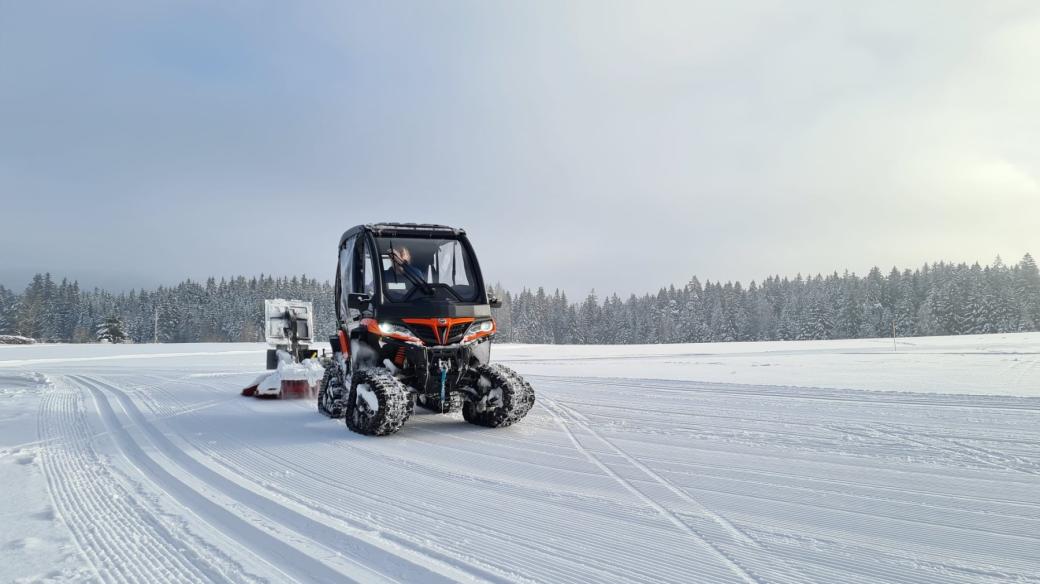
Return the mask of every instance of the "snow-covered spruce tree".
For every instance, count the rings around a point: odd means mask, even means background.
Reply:
[[[518,343],[526,343],[531,342],[530,327],[530,321],[531,317],[530,313],[533,296],[528,289],[524,288],[521,292],[515,295],[512,300],[512,313],[511,318],[512,322],[513,340]]]
[[[546,295],[546,309],[547,320],[545,324],[545,333],[547,336],[547,342],[555,344],[567,344],[569,336],[569,328],[566,319],[566,312],[567,304],[566,297],[557,288],[552,295]]]
[[[833,323],[832,309],[829,305],[822,282],[814,281],[814,286],[807,299],[804,316],[801,320],[801,328],[798,338],[805,340],[822,340],[831,338]]]
[[[612,344],[624,344],[636,342],[631,332],[633,324],[628,310],[617,294],[613,294],[604,302],[603,319],[600,326],[605,342]],[[568,318],[572,320],[576,318],[576,313],[571,309],[568,313]],[[569,326],[573,334],[575,326],[572,321]]]
[[[859,281],[855,274],[846,271],[842,277],[838,287],[835,303],[835,309],[834,338],[856,338],[860,332],[863,321],[863,302]]]
[[[18,298],[14,292],[0,285],[0,334],[14,335],[15,331],[16,314]]]
[[[988,311],[992,319],[994,332],[1013,332],[1019,329],[1019,314],[1015,299],[1012,281],[1012,271],[1003,263],[1002,258],[998,255],[991,266],[984,269],[984,296]]]
[[[105,318],[98,327],[96,337],[99,342],[121,343],[127,340],[127,336],[124,329],[124,324],[121,318],[113,315]]]
[[[575,342],[586,344],[596,344],[602,341],[594,336],[599,329],[599,325],[601,318],[601,311],[599,303],[594,289],[592,290],[586,298],[577,312],[578,334]],[[653,342],[651,339],[646,342]]]
[[[863,283],[862,290],[862,319],[858,336],[862,338],[871,338],[881,336],[885,336],[888,323],[884,323],[884,295],[885,289],[884,280],[879,268],[875,266],[869,272]]]
[[[534,296],[529,327],[533,342],[544,344],[553,342],[551,326],[551,311],[550,300],[543,287],[539,287]]]
[[[805,306],[804,289],[802,278],[800,274],[793,280],[784,279],[781,284],[784,298],[778,321],[777,340],[795,340],[799,339],[803,323]]]
[[[1037,330],[1040,326],[1040,270],[1032,256],[1027,252],[1016,267],[1014,274],[1011,279],[1013,303],[1017,306],[1018,315],[1018,330],[1027,331]]]
[[[958,313],[960,309],[960,286],[955,272],[941,262],[933,267],[933,288],[930,295],[931,301],[931,310],[937,326],[933,334],[943,335],[956,334],[959,326]]]
[[[153,322],[153,329],[152,334],[153,340],[162,343],[175,342],[180,326],[179,313],[172,292],[160,288],[156,294],[157,299],[153,308],[154,312],[152,316]]]
[[[773,308],[769,303],[763,288],[759,288],[753,280],[748,291],[750,306],[749,312],[750,318],[750,328],[751,340],[768,340],[776,338],[776,319]]]
[[[702,342],[707,335],[705,323],[703,300],[703,288],[696,275],[684,286],[684,297],[679,314],[679,337],[682,342]]]
[[[709,328],[713,340],[719,342],[729,342],[737,340],[737,336],[731,312],[727,307],[724,290],[721,285],[716,285],[711,301],[711,312],[709,324]]]
[[[916,313],[914,287],[914,278],[910,271],[906,270],[900,277],[899,286],[892,291],[892,313],[895,326],[895,335],[901,337],[914,335],[914,317]]]
[[[21,296],[15,321],[15,334],[32,338],[40,338],[42,334],[45,299],[44,291],[45,287],[43,274],[36,274]]]
[[[74,281],[70,283],[64,278],[58,289],[57,326],[62,341],[68,342],[72,341],[76,330],[80,323],[80,291],[78,282]]]
[[[512,298],[510,293],[504,289],[499,282],[494,285],[489,287],[488,291],[489,295],[497,297],[503,305],[499,308],[491,308],[492,315],[496,322],[498,330],[497,337],[503,342],[513,342],[514,339],[511,315],[512,309]]]

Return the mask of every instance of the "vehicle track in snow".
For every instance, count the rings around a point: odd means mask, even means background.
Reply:
[[[399,546],[431,561],[442,561],[459,570],[459,576],[467,575],[476,581],[503,582],[525,581],[525,579],[497,572],[481,563],[477,557],[464,558],[451,556],[418,541],[404,530],[394,530],[384,524],[378,524],[355,513],[345,512],[341,504],[344,499],[373,502],[436,520],[439,516],[427,509],[411,503],[395,501],[370,490],[351,487],[350,476],[339,477],[316,473],[302,462],[313,458],[313,453],[302,451],[293,452],[288,455],[258,446],[233,433],[217,432],[223,450],[232,445],[236,453],[219,452],[204,441],[182,433],[178,438],[197,450],[200,455],[213,461],[214,467],[255,485],[259,489],[274,493],[314,512],[331,516],[354,528],[385,540],[387,544]],[[169,413],[168,401],[160,401],[142,394],[143,401],[157,413],[156,420],[168,420],[177,416]],[[178,398],[160,385],[148,386],[151,391],[164,394],[176,403]],[[335,458],[321,461],[321,466],[325,468],[336,464]],[[273,468],[284,476],[272,478]],[[294,482],[289,480],[291,474],[297,475]],[[508,537],[507,532],[500,532],[501,537]]]
[[[755,550],[756,563],[767,567],[757,574],[754,568],[741,561],[733,551],[725,552],[718,543],[713,543],[695,530],[682,518],[692,513],[688,510],[671,513],[673,517],[701,541],[711,546],[743,575],[756,581],[781,582],[804,582],[809,578],[806,574],[780,557],[771,555],[751,536],[728,519],[709,508],[662,475],[631,455],[595,429],[583,415],[564,404],[543,398],[543,406],[565,416],[553,415],[557,422],[566,425],[568,419],[572,421],[630,465],[666,489],[670,493],[693,508],[695,514],[717,524],[733,544]],[[588,456],[599,458],[593,450],[574,442]],[[642,498],[652,501],[655,507],[665,507],[642,492]],[[605,469],[608,462],[600,458]],[[577,438],[570,430],[565,428],[572,437]]]
[[[347,521],[358,521],[358,513],[349,509],[350,501],[367,501],[366,506],[377,504],[379,509],[394,511],[392,515],[383,515],[379,530],[395,532],[397,537],[408,537],[408,531],[423,533],[422,525],[433,525],[429,537],[436,538],[434,529],[458,534],[454,537],[441,538],[449,548],[437,550],[460,560],[492,570],[503,570],[501,566],[488,565],[480,556],[469,555],[455,543],[478,535],[505,544],[502,553],[511,547],[542,557],[554,556],[554,573],[542,573],[537,563],[528,563],[524,569],[531,574],[543,574],[538,580],[584,582],[592,574],[599,573],[598,581],[637,581],[662,577],[662,570],[647,571],[634,560],[621,571],[610,569],[611,561],[630,554],[626,552],[597,553],[593,548],[581,554],[543,544],[538,531],[520,524],[498,527],[469,520],[463,515],[454,517],[448,526],[443,523],[443,511],[427,503],[395,499],[374,484],[365,489],[352,485],[351,474],[333,469],[344,468],[344,455],[326,457],[321,451],[264,448],[244,441],[233,433],[217,433],[223,446],[218,453],[183,433],[182,437],[235,473],[262,482],[264,486],[298,502],[340,516]],[[401,470],[392,471],[391,477],[407,471],[450,481],[461,481],[465,476],[445,474],[434,466],[430,475],[422,461],[370,453],[363,445],[374,443],[365,439],[357,440],[342,427],[342,422],[317,419],[332,425],[345,438],[329,445],[332,452],[340,448],[377,468],[392,465]],[[593,513],[608,518],[617,513],[616,505],[608,501],[598,501],[594,507],[574,508],[576,512]],[[478,490],[506,491],[529,498],[532,504],[538,500],[506,483],[483,481]],[[314,406],[309,402],[266,402],[270,405],[304,409],[311,415]],[[592,545],[598,538],[603,549],[609,550],[612,539],[608,532],[599,534],[587,542]],[[496,579],[518,580],[518,576],[500,572]],[[293,471],[267,477],[273,468]],[[496,544],[484,549],[487,556],[494,557]],[[676,582],[685,581],[680,574],[674,574]],[[648,560],[659,553],[648,552]],[[234,442],[234,449],[225,447]],[[470,428],[460,423],[462,429]]]
[[[373,489],[355,488],[348,474],[328,476],[304,464],[315,459],[315,453],[305,450],[295,450],[289,453],[262,447],[233,433],[217,432],[222,446],[234,445],[237,452],[229,455],[226,448],[215,449],[203,441],[186,434],[179,434],[180,438],[228,472],[319,513],[330,514],[350,525],[369,531],[435,561],[444,560],[479,580],[510,582],[518,581],[517,576],[499,572],[476,557],[450,556],[429,542],[421,543],[405,529],[395,530],[384,524],[378,525],[344,508],[343,500],[366,501],[434,520],[440,517],[428,507],[407,501],[396,501]],[[148,387],[154,392],[165,394],[170,399],[159,401],[147,394],[140,396],[157,414],[157,419],[166,420],[172,418],[168,404],[180,402],[178,396],[161,385],[152,384]],[[406,460],[389,457],[376,458],[366,451],[355,449],[357,454],[379,464],[392,464],[413,470],[416,465]],[[307,479],[306,488],[297,481],[288,481],[288,477],[271,477],[272,469],[290,470]],[[317,457],[320,468],[328,469],[336,466],[336,458]],[[314,414],[313,402],[283,401],[285,405],[307,404],[300,407]],[[492,533],[493,528],[473,524],[473,527]],[[508,531],[499,531],[497,535],[508,540]],[[464,480],[464,476],[455,474],[451,479]],[[166,379],[165,382],[178,383],[182,381]],[[221,391],[210,384],[209,389]],[[320,485],[319,491],[314,489],[315,484]]]
[[[907,449],[920,447],[891,435],[874,434],[861,444],[847,439],[861,423],[897,425],[904,417],[917,423],[914,431],[930,437],[938,429],[984,440],[1003,434],[1001,448],[1015,446],[1024,452],[1035,453],[1036,400],[984,396],[933,396],[942,405],[930,414],[932,425],[920,424],[921,396],[913,396],[914,409],[900,408],[900,396],[852,391],[827,405],[813,405],[826,400],[784,401],[789,388],[754,388],[755,402],[731,401],[728,396],[744,394],[740,387],[711,384],[633,380],[578,379],[541,377],[542,385],[559,389],[551,399],[562,405],[579,403],[578,416],[624,441],[624,451],[653,468],[656,473],[728,517],[741,520],[741,530],[817,580],[826,569],[829,581],[869,581],[868,573],[886,574],[883,581],[1035,581],[1027,549],[1040,544],[1037,538],[1040,483],[990,459],[980,462],[972,449],[957,449],[958,457],[924,458]],[[698,429],[681,447],[674,446],[667,437],[696,417]],[[970,552],[974,540],[1005,556],[1003,568],[989,567],[985,551]],[[964,558],[944,556],[937,546],[923,544],[931,538],[964,549]],[[826,557],[808,553],[776,542],[812,541],[815,549],[828,549]],[[900,532],[918,532],[919,543],[900,547],[890,539]],[[836,562],[828,555],[847,553],[874,558],[870,563]],[[886,537],[867,537],[841,528],[843,515],[847,523]],[[798,507],[821,518],[803,526],[790,520],[802,514]],[[819,435],[806,442],[786,428],[800,428]],[[917,565],[911,576],[897,575],[894,565]],[[949,465],[963,455],[972,464],[963,471]],[[860,404],[876,402],[879,409],[864,409]],[[1004,471],[990,481],[988,470]],[[957,448],[956,444],[942,442],[943,448]],[[792,562],[791,552],[803,555]]]
[[[623,440],[625,452],[652,467],[653,472],[694,496],[712,501],[725,497],[724,515],[741,519],[741,530],[762,547],[736,545],[721,529],[711,533],[711,524],[698,524],[712,542],[761,566],[772,562],[785,567],[769,572],[761,567],[754,575],[767,582],[794,581],[841,581],[845,582],[896,581],[977,581],[982,577],[1000,582],[1001,576],[1028,582],[1028,564],[1005,563],[1004,570],[984,568],[985,564],[945,557],[926,546],[910,546],[916,551],[903,551],[882,539],[860,536],[839,528],[843,517],[856,518],[854,524],[875,529],[896,530],[911,527],[922,534],[937,530],[951,541],[967,541],[980,537],[1006,537],[1015,531],[1026,535],[1034,518],[1028,511],[1036,508],[1035,497],[1019,496],[1019,501],[937,490],[931,492],[942,500],[972,501],[979,509],[990,509],[992,513],[957,509],[957,505],[927,506],[907,492],[917,491],[924,495],[929,489],[897,487],[883,482],[874,486],[890,494],[889,498],[873,496],[868,484],[858,489],[855,481],[841,481],[838,477],[851,472],[875,473],[875,456],[850,458],[844,453],[857,442],[848,442],[845,421],[876,421],[900,412],[908,416],[919,410],[903,410],[888,396],[854,392],[830,404],[816,400],[801,401],[798,407],[780,407],[786,388],[767,389],[775,402],[760,398],[754,402],[732,402],[733,391],[707,392],[697,383],[691,391],[683,391],[683,384],[622,380],[617,384],[601,384],[601,380],[569,381],[562,386],[547,380],[540,385],[541,395],[566,406],[602,435],[609,431],[611,441]],[[415,444],[410,452],[423,452],[422,456],[400,454],[388,456],[382,447],[392,443],[353,440],[337,422],[320,421],[344,437],[329,444],[329,450],[344,449],[366,460],[367,466],[397,467],[389,475],[417,472],[434,480],[452,478],[445,465],[453,455],[494,459],[503,461],[529,459],[523,446],[530,439],[540,453],[540,467],[561,477],[559,469],[571,467],[567,472],[591,476],[574,464],[576,451],[567,452],[566,443],[551,439],[552,417],[534,413],[514,432],[475,433],[456,423],[440,423],[445,417],[419,415],[395,440],[394,444]],[[271,482],[290,494],[311,480],[346,484],[350,475],[332,478],[328,473],[337,460],[320,449],[283,451],[283,463],[301,474],[309,470],[311,477],[294,483],[275,476]],[[985,399],[936,410],[953,421],[972,416],[1032,416],[1030,407],[1005,408],[1009,401],[1015,406],[1030,405],[1002,398],[987,404]],[[783,439],[758,456],[768,462],[781,453],[785,460],[801,461],[822,474],[818,476],[779,472],[783,467],[737,465],[746,467],[739,475],[733,465],[749,454],[744,444],[758,449],[772,437]],[[626,479],[662,503],[684,521],[696,524],[697,514],[689,503],[680,501],[642,473],[627,471],[620,467]],[[790,523],[790,518],[763,520],[761,510],[777,505],[792,517],[800,513],[822,513],[833,517],[834,527],[823,525],[807,532],[803,526]],[[675,430],[666,418],[669,408],[674,416],[702,415],[703,437],[677,448]],[[878,468],[898,481],[935,472],[940,485],[952,474],[944,468],[898,463],[900,450],[891,452],[896,465],[890,470]],[[534,555],[547,554],[521,524],[511,532],[499,532],[495,537],[504,537]],[[477,473],[471,479],[486,488],[537,502],[538,493],[515,488]],[[625,569],[613,568],[596,578],[601,581],[612,572],[616,580],[649,579],[652,571],[641,574],[618,558],[614,562]],[[276,449],[258,446],[251,473],[258,474],[271,467]],[[257,402],[257,411],[286,408],[310,414],[311,402]],[[464,537],[491,536],[460,516],[450,526]],[[595,570],[574,566],[568,574],[558,557],[556,567],[567,581],[586,581]],[[623,398],[630,406],[608,418],[598,408],[611,406]],[[747,428],[755,430],[751,439],[729,430],[744,417]],[[675,402],[662,408],[661,396],[654,393],[656,385],[666,385],[664,394]],[[593,553],[587,557],[597,566],[611,562],[606,554]],[[880,398],[882,410],[862,411],[862,404]],[[406,516],[385,518],[392,522],[416,517],[406,504],[400,509]],[[1001,480],[1035,486],[1033,480],[1004,475]],[[631,507],[632,502],[617,497],[612,504],[620,511]],[[800,434],[817,437],[807,443],[803,436],[782,430],[784,426],[804,429]],[[598,549],[609,549],[609,538],[587,541]],[[847,562],[836,559],[851,553],[871,561]],[[1029,540],[1010,540],[1004,547],[1020,550]],[[573,389],[585,397],[578,406],[570,406]],[[700,453],[712,457],[725,456],[728,464],[713,464]],[[957,520],[948,526],[931,521],[940,516]],[[709,473],[680,470],[705,467],[716,469]],[[912,571],[901,575],[898,566],[916,565]],[[536,566],[519,567],[528,573],[538,573]],[[562,513],[566,498],[555,503]],[[614,388],[625,393],[617,398],[612,395]],[[617,461],[618,456],[607,454],[607,461]],[[654,434],[643,435],[644,429],[656,429]],[[428,508],[426,521],[436,518]],[[914,482],[924,487],[934,481]],[[790,555],[795,552],[805,555],[796,559]],[[762,475],[772,476],[774,480],[761,480]],[[991,525],[989,532],[983,528],[983,522]],[[392,506],[392,497],[382,503]],[[639,516],[642,523],[652,518]],[[940,395],[938,402],[950,402]],[[495,448],[501,442],[507,450]],[[930,508],[941,514],[927,514]],[[835,416],[843,423],[833,424]],[[638,406],[631,406],[633,395]],[[808,448],[825,448],[817,452]]]
[[[233,441],[239,446],[232,450],[237,454],[229,461],[226,447],[221,449],[222,453],[207,453],[245,476],[260,477],[272,467],[293,469],[300,475],[310,474],[309,480],[316,480],[325,484],[323,489],[310,489],[306,492],[320,493],[326,488],[337,491],[348,490],[347,495],[377,500],[384,505],[409,513],[408,519],[400,523],[403,526],[411,525],[416,530],[415,520],[437,521],[438,516],[430,507],[423,508],[406,501],[395,502],[385,496],[379,497],[377,488],[367,492],[349,488],[350,476],[324,478],[325,469],[335,468],[336,459],[318,460],[319,473],[300,463],[317,457],[314,451],[294,451],[288,456],[280,455],[273,450],[260,448],[244,443],[232,434],[223,434],[218,442]],[[452,519],[461,529],[459,539],[469,538],[474,531],[485,536],[492,534],[518,548],[526,549],[535,554],[556,556],[556,573],[542,577],[564,581],[567,570],[584,578],[593,573],[604,570],[612,562],[621,564],[620,558],[627,553],[595,554],[592,550],[582,555],[572,553],[565,549],[554,549],[541,544],[537,532],[515,525],[500,529],[467,521],[464,516]],[[331,446],[348,448],[354,454],[362,457],[374,466],[394,465],[403,470],[417,471],[426,476],[461,482],[466,477],[462,474],[448,475],[420,459],[414,460],[382,454],[374,455],[358,445],[373,443],[365,440],[357,442],[352,439],[339,441]],[[634,557],[632,562],[624,562],[625,571],[604,571],[602,579],[621,581],[642,573],[641,578],[652,579],[654,573],[659,579],[662,574],[659,568],[654,572],[644,572]],[[527,492],[502,482],[478,479],[486,488],[513,493],[536,503],[538,493],[543,497],[551,494],[544,491]],[[595,507],[575,508],[576,512],[593,513],[607,517],[617,513],[619,502],[606,500],[594,501],[585,498],[586,503],[595,503]],[[300,497],[294,493],[305,492],[287,478],[279,476],[265,479],[265,486],[270,488],[274,482],[289,482],[278,491],[284,496]],[[302,409],[311,414],[314,404],[291,401],[287,402],[267,402],[271,407],[280,406]],[[336,509],[337,501],[349,501],[350,497],[340,496],[320,502],[324,509]],[[594,535],[605,549],[610,549],[611,538],[608,533]],[[426,433],[422,421],[409,429],[409,434]],[[245,451],[257,452],[252,463],[242,458]],[[454,428],[465,431],[473,429],[464,424],[457,424]],[[645,561],[659,554],[655,551],[646,551]],[[336,426],[339,432],[345,432],[340,422],[325,422]],[[527,569],[537,574],[538,568],[531,564]],[[491,435],[506,437],[509,433],[495,432]],[[571,562],[570,569],[561,564],[561,560]],[[479,451],[487,451],[486,440]],[[194,446],[206,450],[205,446],[195,442]],[[654,523],[649,517],[645,519],[650,526]],[[685,581],[677,573],[677,581]],[[666,561],[663,556],[654,562]],[[390,521],[400,521],[391,516]],[[567,495],[553,499],[558,501]],[[342,434],[346,439],[350,434]],[[484,431],[477,432],[486,436]],[[488,456],[482,452],[479,456]],[[400,434],[397,438],[404,439]]]
[[[577,450],[585,455],[604,472],[658,512],[667,520],[685,533],[689,534],[695,541],[711,550],[719,559],[743,581],[752,584],[760,584],[761,580],[752,574],[717,546],[680,519],[677,514],[669,510],[612,469],[597,455],[590,449],[584,446],[567,424],[569,419],[575,421],[591,434],[603,441],[600,437],[579,421],[566,409],[543,397],[539,402],[549,412],[565,431]],[[738,532],[727,522],[722,521],[705,509],[705,514],[736,533],[729,534],[740,541],[747,539],[743,533]],[[633,461],[614,447],[615,452],[624,457],[631,465]],[[655,475],[648,473],[652,479]]]
[[[127,583],[163,582],[219,582],[228,580],[230,575],[208,564],[196,547],[157,519],[155,510],[146,508],[125,482],[114,475],[109,464],[95,449],[95,434],[88,425],[82,393],[60,378],[56,384],[49,386],[42,397],[38,419],[39,436],[49,444],[41,452],[42,465],[56,510],[72,532],[80,551],[93,567],[100,580]]]
[[[243,487],[202,464],[177,447],[143,415],[127,394],[115,385],[96,378],[78,377],[79,381],[92,393],[108,429],[113,433],[123,453],[138,469],[167,493],[222,532],[237,541],[248,542],[249,549],[289,577],[302,582],[396,582],[402,579],[429,582],[449,582],[453,579],[366,540],[299,513],[261,494]],[[187,481],[166,470],[162,464],[146,452],[127,430],[129,426],[137,427],[146,438],[146,443],[195,481]],[[107,397],[112,396],[126,416],[126,422],[119,420]],[[273,530],[261,520],[242,518],[250,515],[258,515],[276,523],[281,528]],[[236,512],[232,512],[214,493],[229,500]]]

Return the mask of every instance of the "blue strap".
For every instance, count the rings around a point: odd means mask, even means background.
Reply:
[[[445,394],[445,390],[447,370],[446,368],[441,368],[441,379],[440,398],[442,405],[444,402],[446,397]]]

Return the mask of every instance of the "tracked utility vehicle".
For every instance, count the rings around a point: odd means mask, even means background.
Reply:
[[[344,417],[349,430],[367,435],[387,435],[398,431],[411,415],[415,404],[442,414],[460,410],[466,422],[487,427],[506,427],[525,417],[535,402],[534,389],[514,371],[502,365],[490,363],[490,346],[497,328],[490,309],[501,305],[497,299],[488,296],[475,254],[463,230],[439,225],[387,223],[355,226],[341,236],[335,288],[338,334],[329,340],[333,349],[318,396],[318,411],[332,418]]]

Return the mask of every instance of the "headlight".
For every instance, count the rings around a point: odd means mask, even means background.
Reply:
[[[380,332],[386,335],[398,335],[412,337],[416,336],[411,330],[403,326],[388,322],[384,322],[378,324]]]
[[[494,328],[493,320],[484,320],[472,324],[468,329],[465,336],[473,335],[479,333],[491,332]]]
[[[467,344],[488,336],[495,331],[495,325],[494,321],[489,319],[489,320],[478,321],[470,325],[462,339],[463,344]]]

